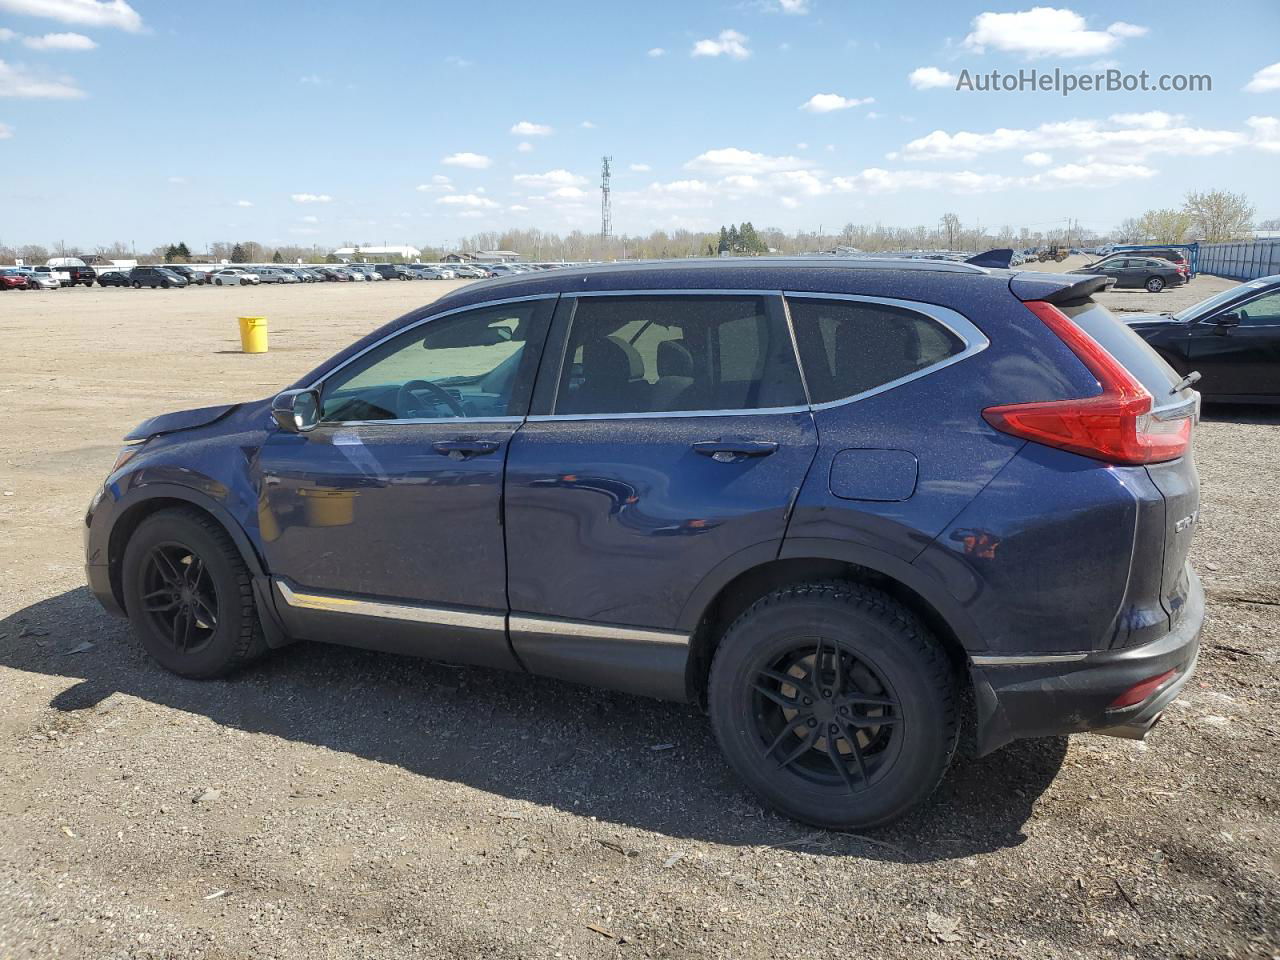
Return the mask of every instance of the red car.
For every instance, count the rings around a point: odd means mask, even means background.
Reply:
[[[23,290],[28,289],[28,284],[26,275],[13,268],[0,269],[0,291],[7,291],[13,289]]]

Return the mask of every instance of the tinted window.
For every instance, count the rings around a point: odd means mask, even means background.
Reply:
[[[860,394],[942,361],[964,350],[964,342],[941,323],[915,311],[882,304],[836,299],[787,298],[811,399],[815,403],[824,403]]]
[[[755,409],[799,405],[805,402],[791,343],[782,316],[769,310],[766,298],[755,296],[659,296],[585,297],[574,299],[567,350],[553,412],[560,414],[592,414]]]
[[[1235,311],[1240,315],[1241,325],[1250,326],[1271,326],[1280,325],[1280,293],[1272,293],[1245,304]]]
[[[323,421],[345,421],[523,416],[527,411],[533,376],[552,301],[540,300],[483,308],[427,322],[381,344],[326,379],[322,390],[321,415]],[[525,349],[531,341],[535,346],[532,351]]]

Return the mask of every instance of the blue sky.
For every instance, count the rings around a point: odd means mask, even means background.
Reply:
[[[846,0],[741,0],[623,5],[576,2],[462,4],[219,2],[216,6],[117,0],[0,0],[0,170],[5,184],[0,243],[155,244],[242,239],[327,246],[343,242],[449,244],[462,235],[509,226],[598,230],[600,156],[614,157],[615,230],[636,233],[751,219],[759,226],[836,230],[844,223],[931,224],[950,209],[968,223],[1044,226],[1069,216],[1099,230],[1151,207],[1177,205],[1187,189],[1224,188],[1247,192],[1262,218],[1280,216],[1280,5],[1270,0],[1219,6],[1133,0],[1127,3],[853,2]],[[980,93],[955,91],[954,76],[1027,69],[1209,74],[1213,92]]]

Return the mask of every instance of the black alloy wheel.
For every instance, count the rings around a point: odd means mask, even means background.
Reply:
[[[159,636],[166,639],[175,651],[182,653],[196,652],[211,640],[217,629],[218,596],[212,578],[203,559],[186,545],[174,542],[156,544],[147,553],[142,574],[142,613],[149,617]]]

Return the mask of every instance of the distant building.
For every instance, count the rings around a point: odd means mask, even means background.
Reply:
[[[514,261],[520,259],[520,255],[514,251],[500,250],[460,252],[449,253],[442,256],[442,262],[460,263],[465,262],[498,263]]]
[[[356,257],[365,258],[374,258],[397,257],[408,260],[420,258],[421,252],[418,248],[406,245],[401,246],[364,246],[340,248],[332,251],[332,255],[340,258],[351,259]]]

